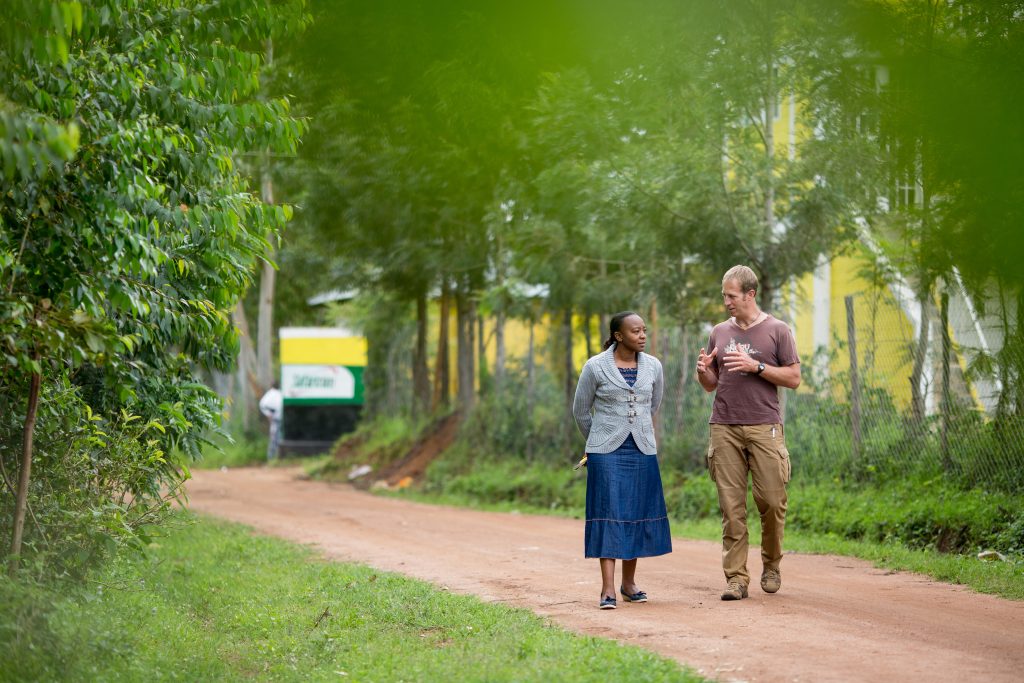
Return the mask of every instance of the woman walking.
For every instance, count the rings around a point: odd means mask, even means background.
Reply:
[[[646,602],[648,598],[634,580],[638,558],[662,555],[671,552],[671,538],[656,451],[653,416],[659,408],[664,392],[664,377],[660,360],[643,352],[646,345],[646,327],[642,318],[634,312],[626,311],[612,316],[604,351],[587,360],[579,379],[573,405],[574,419],[586,440],[587,476],[585,558],[599,558],[602,580],[602,588],[599,605],[601,609],[615,609],[615,560],[622,560],[622,579],[619,589],[625,602]]]

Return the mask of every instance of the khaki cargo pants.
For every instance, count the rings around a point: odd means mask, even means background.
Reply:
[[[709,474],[717,487],[722,518],[723,540],[723,569],[727,581],[737,581],[749,586],[750,577],[746,566],[748,550],[747,506],[748,474],[752,479],[753,497],[759,511],[762,524],[761,554],[764,568],[778,569],[782,556],[782,545],[787,501],[786,484],[790,480],[791,466],[781,424],[733,425],[711,424],[711,435],[707,458]]]

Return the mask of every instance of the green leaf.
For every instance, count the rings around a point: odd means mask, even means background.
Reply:
[[[101,353],[105,348],[104,342],[102,338],[91,331],[87,330],[84,334],[85,340],[89,350],[95,353]]]

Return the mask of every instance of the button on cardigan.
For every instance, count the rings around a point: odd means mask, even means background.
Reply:
[[[578,382],[573,404],[573,416],[581,433],[586,439],[586,452],[600,454],[614,452],[630,433],[642,453],[653,456],[657,451],[652,418],[660,406],[664,392],[664,379],[662,365],[658,359],[642,352],[638,354],[637,380],[631,388],[614,363],[614,346],[590,358],[584,366]]]

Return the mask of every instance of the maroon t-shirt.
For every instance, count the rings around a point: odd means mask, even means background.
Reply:
[[[769,314],[763,321],[744,331],[732,318],[715,326],[710,335],[707,347],[708,354],[717,346],[718,352],[713,361],[718,375],[718,382],[710,422],[714,424],[782,424],[779,407],[778,386],[753,373],[741,372],[729,372],[724,365],[724,357],[727,352],[737,350],[745,351],[754,359],[769,366],[787,366],[800,362],[793,335],[788,325]]]

